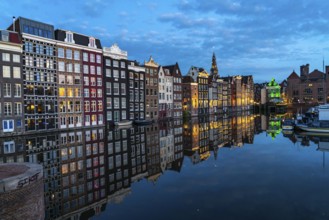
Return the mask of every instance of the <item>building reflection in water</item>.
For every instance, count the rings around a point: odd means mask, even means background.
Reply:
[[[249,114],[239,116],[207,117],[193,118],[185,122],[181,120],[166,121],[150,125],[108,130],[102,127],[90,129],[75,130],[57,133],[46,133],[35,136],[6,137],[0,139],[0,163],[15,162],[28,162],[42,164],[44,168],[44,183],[45,213],[46,219],[87,219],[105,210],[107,204],[122,202],[131,192],[132,184],[143,179],[155,184],[159,181],[159,177],[168,171],[180,172],[184,161],[184,155],[195,165],[210,158],[212,153],[216,159],[221,147],[242,147],[245,143],[253,144],[254,134],[262,132],[260,118]]]

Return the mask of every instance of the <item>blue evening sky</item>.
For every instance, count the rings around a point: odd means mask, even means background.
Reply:
[[[299,66],[310,63],[310,70],[317,69],[322,70],[324,56],[325,64],[329,64],[329,13],[325,11],[329,6],[329,1],[321,0],[250,0],[246,1],[238,0],[164,0],[160,1],[140,0],[136,1],[128,0],[55,0],[50,1],[42,0],[0,0],[0,29],[6,29],[12,21],[12,16],[20,16],[52,24],[57,28],[68,30],[99,38],[103,46],[109,47],[114,43],[118,44],[121,49],[128,51],[128,58],[142,63],[152,55],[155,61],[162,65],[169,65],[178,62],[182,72],[185,76],[191,65],[202,67],[209,71],[211,67],[212,52],[216,53],[220,76],[253,74],[255,82],[269,81],[274,76],[279,83],[288,76],[294,69],[299,75]]]

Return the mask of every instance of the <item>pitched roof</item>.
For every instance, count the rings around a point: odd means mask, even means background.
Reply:
[[[190,76],[183,76],[182,83],[194,83],[194,79]]]
[[[300,78],[294,70],[289,76],[287,79],[287,80],[292,79],[300,79]]]
[[[308,78],[317,79],[323,79],[324,75],[324,73],[316,69],[308,75]]]

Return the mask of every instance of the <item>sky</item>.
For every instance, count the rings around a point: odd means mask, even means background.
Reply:
[[[250,0],[246,1],[238,0],[159,0],[155,1],[147,0],[50,0],[16,0],[12,1],[0,0],[0,29],[5,29],[12,23],[12,17],[23,17],[54,25],[55,29],[63,29],[99,38],[103,47],[109,47],[115,43],[123,50],[128,51],[128,59],[143,63],[152,56],[155,61],[161,65],[171,65],[177,62],[184,76],[191,66],[202,67],[210,72],[212,56],[215,52],[220,76],[247,75],[253,75],[254,81],[259,83],[269,81],[274,77],[278,83],[285,79],[294,71],[299,74],[301,65],[310,64],[310,70],[323,70],[323,63],[329,66],[329,13],[325,11],[329,6],[329,1],[321,0]]]

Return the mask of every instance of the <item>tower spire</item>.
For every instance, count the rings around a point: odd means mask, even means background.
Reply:
[[[210,72],[213,77],[219,77],[217,64],[216,59],[215,53],[213,51],[212,62],[212,66]]]

